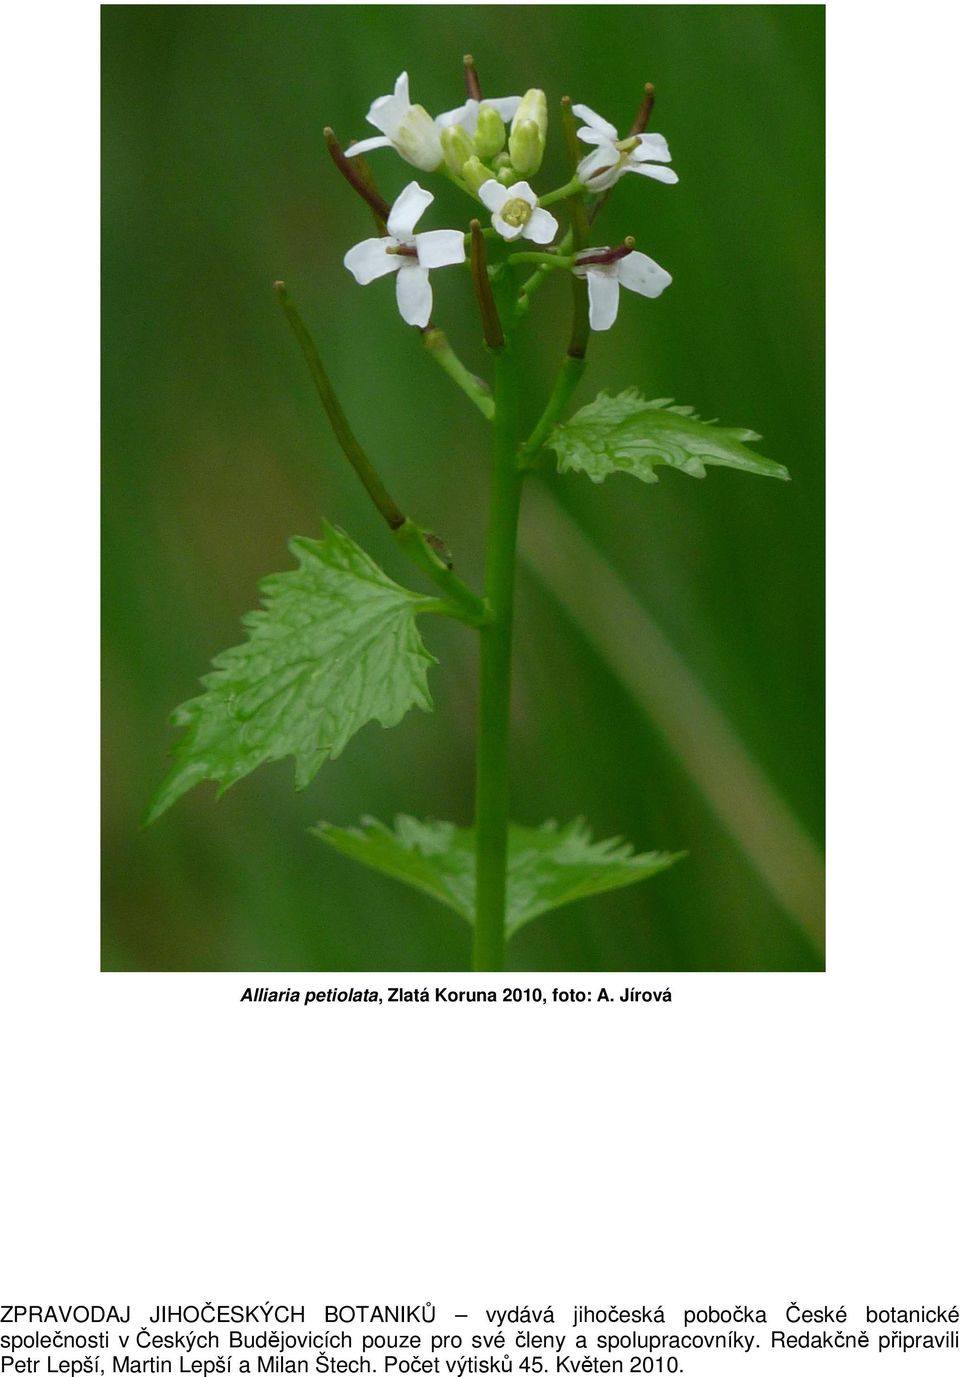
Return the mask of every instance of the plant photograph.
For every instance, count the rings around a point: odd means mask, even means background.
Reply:
[[[541,5],[103,6],[103,970],[108,971],[823,971],[825,962],[823,842],[823,6]]]

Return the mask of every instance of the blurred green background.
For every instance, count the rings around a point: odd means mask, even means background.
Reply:
[[[462,102],[462,53],[473,52],[488,96],[545,87],[553,106],[565,92],[628,127],[647,79],[658,84],[653,129],[667,135],[681,180],[675,188],[626,177],[605,210],[604,243],[630,233],[675,279],[656,303],[624,294],[618,326],[593,340],[581,404],[602,388],[635,385],[764,434],[762,452],[790,466],[790,486],[719,469],[701,483],[665,469],[659,486],[549,475],[519,580],[512,814],[525,824],[585,814],[599,835],[623,834],[641,848],[689,849],[688,859],[652,882],[568,907],[527,927],[509,949],[515,970],[817,970],[822,823],[823,9],[819,6],[142,6],[103,7],[104,153],[104,969],[114,970],[445,970],[468,964],[467,928],[440,906],[331,852],[306,833],[311,823],[407,813],[470,822],[476,658],[471,632],[431,617],[422,630],[439,663],[431,672],[435,714],[412,713],[390,732],[371,725],[299,795],[289,760],[256,772],[216,803],[212,786],[197,788],[147,832],[138,826],[175,734],[166,720],[221,648],[234,644],[263,574],[290,567],[287,536],[317,534],[324,516],[347,530],[398,580],[416,584],[336,448],[270,286],[283,276],[316,335],[347,412],[402,506],[448,540],[462,574],[480,585],[486,508],[487,424],[428,358],[396,313],[391,282],[359,289],[341,266],[344,250],[371,231],[368,215],[328,162],[321,129],[331,123],[342,141],[367,136],[366,108],[407,67],[413,96],[435,114]],[[588,536],[713,704],[715,720],[660,686],[681,715],[671,734],[590,634],[594,564],[587,559],[545,583],[535,547],[565,515]],[[569,293],[559,280],[544,288],[526,331],[531,423],[562,349]],[[436,275],[436,317],[470,366],[485,371],[467,273]],[[385,149],[369,157],[388,197],[417,173]],[[460,193],[434,183],[437,226],[464,218]],[[748,778],[732,772],[717,732],[735,738],[752,761]],[[556,126],[542,190],[566,177]]]

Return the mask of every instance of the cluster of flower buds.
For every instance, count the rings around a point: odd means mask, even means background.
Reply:
[[[353,144],[336,157],[352,184],[371,202],[387,233],[355,245],[343,261],[361,285],[395,272],[398,306],[403,320],[422,329],[429,325],[432,306],[429,270],[467,261],[464,231],[455,230],[413,231],[418,220],[435,198],[414,181],[406,187],[391,210],[360,176],[350,172],[347,161],[376,148],[391,147],[408,163],[424,172],[441,172],[491,213],[490,233],[509,244],[525,238],[544,249],[545,266],[567,268],[588,283],[590,328],[608,329],[616,319],[620,285],[648,297],[658,296],[673,279],[650,258],[635,251],[633,238],[616,247],[589,247],[583,228],[590,223],[582,210],[590,197],[594,208],[623,175],[636,172],[667,184],[677,181],[665,138],[645,132],[652,102],[652,87],[631,132],[621,139],[616,128],[585,104],[570,105],[565,113],[583,121],[575,136],[592,150],[576,160],[575,175],[565,186],[539,197],[528,180],[540,172],[546,147],[548,112],[545,92],[534,87],[521,96],[483,98],[472,58],[465,58],[467,98],[463,105],[432,118],[422,105],[411,103],[407,72],[398,77],[392,94],[375,99],[366,117],[380,134]],[[582,214],[566,237],[555,245],[561,226],[546,205],[576,199]]]

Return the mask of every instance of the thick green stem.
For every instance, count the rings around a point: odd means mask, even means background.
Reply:
[[[509,733],[512,631],[517,532],[523,475],[518,463],[519,433],[519,389],[515,363],[509,342],[496,352],[494,390],[495,406],[493,475],[486,569],[487,622],[481,628],[481,666],[476,778],[476,917],[473,951],[473,969],[480,972],[504,969],[507,846],[509,809]]]

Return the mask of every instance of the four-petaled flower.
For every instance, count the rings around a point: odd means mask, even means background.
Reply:
[[[443,154],[436,122],[421,105],[411,105],[409,98],[409,81],[407,72],[402,72],[396,81],[393,95],[380,97],[373,102],[367,116],[368,122],[381,130],[382,134],[353,144],[345,150],[347,156],[355,156],[376,148],[391,146],[409,163],[422,170],[435,171],[443,161]]]
[[[676,183],[679,177],[672,169],[660,165],[672,161],[666,140],[659,134],[642,134],[620,139],[614,126],[583,104],[572,106],[573,113],[586,123],[576,132],[582,142],[597,146],[578,164],[577,175],[590,191],[602,191],[612,186],[624,173],[631,172],[643,174],[665,183]]]
[[[397,272],[396,295],[400,314],[406,323],[423,328],[429,324],[432,307],[432,291],[428,276],[429,269],[465,262],[464,234],[460,231],[436,230],[414,234],[414,226],[435,197],[413,181],[399,194],[387,222],[387,237],[367,239],[351,248],[344,257],[344,265],[362,286],[392,272]]]
[[[547,210],[540,208],[538,198],[528,183],[523,180],[508,187],[491,178],[481,185],[477,194],[482,202],[492,213],[492,224],[496,231],[507,241],[516,240],[522,236],[538,244],[548,244],[554,239],[559,227],[556,218]]]
[[[505,124],[512,120],[521,101],[521,96],[477,100],[471,97],[461,106],[441,114],[437,117],[436,124],[441,128],[457,125],[463,128],[465,133],[472,138],[476,133],[479,112],[482,106],[492,107],[500,116]]]
[[[649,298],[658,297],[672,281],[672,277],[651,258],[639,252],[600,248],[591,248],[578,255],[573,270],[574,274],[586,279],[588,288],[590,328],[596,331],[609,329],[616,320],[619,303],[619,290],[621,286]]]

